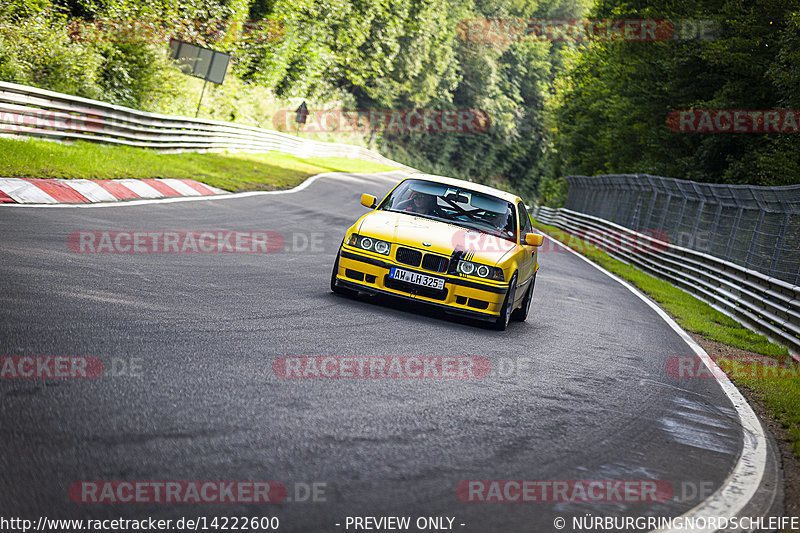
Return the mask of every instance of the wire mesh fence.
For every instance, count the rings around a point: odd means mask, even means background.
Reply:
[[[711,184],[641,174],[637,175],[572,176],[566,178],[570,185],[566,208],[603,218],[637,231],[658,231],[666,233],[673,244],[709,254],[795,285],[800,285],[800,185],[781,187]]]

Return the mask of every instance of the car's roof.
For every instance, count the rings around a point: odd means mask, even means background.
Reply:
[[[436,182],[455,187],[463,188],[495,196],[509,202],[514,203],[518,196],[508,192],[481,184],[453,178],[441,176],[425,174],[411,174],[404,179],[421,179]]]

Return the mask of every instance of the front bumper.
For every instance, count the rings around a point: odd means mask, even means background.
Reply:
[[[379,257],[362,253],[358,250],[344,245],[340,251],[339,266],[336,274],[337,284],[343,287],[374,294],[381,293],[419,302],[423,302],[440,308],[446,312],[486,320],[493,320],[499,316],[508,288],[508,283],[483,283],[455,275],[432,272],[395,262],[389,257]],[[397,281],[388,277],[392,266],[426,275],[444,279],[445,285],[442,291],[433,290]]]

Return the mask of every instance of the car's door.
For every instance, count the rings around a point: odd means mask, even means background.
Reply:
[[[524,297],[528,288],[536,267],[535,255],[536,247],[525,244],[525,234],[533,231],[527,209],[523,202],[518,202],[517,207],[517,218],[519,222],[518,243],[524,249],[519,260],[518,291],[516,297],[520,298]]]

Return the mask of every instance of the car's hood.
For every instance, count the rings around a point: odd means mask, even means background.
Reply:
[[[516,244],[483,232],[404,213],[385,211],[373,211],[362,218],[356,230],[358,234],[450,256],[456,248],[471,253],[470,259],[483,264],[497,265],[505,255],[517,248]]]

